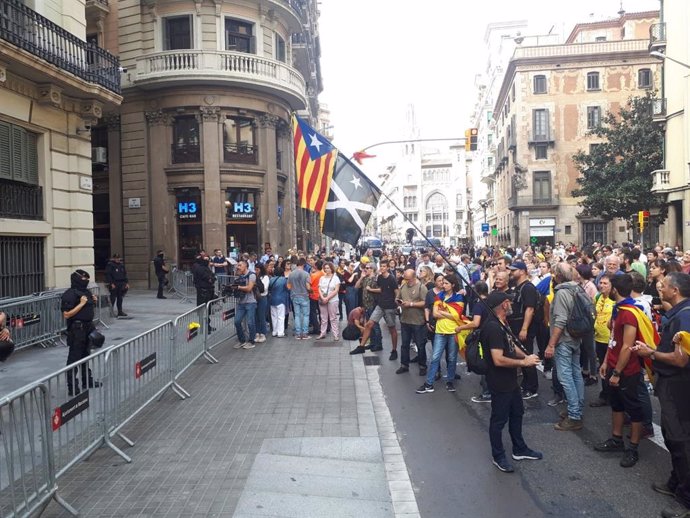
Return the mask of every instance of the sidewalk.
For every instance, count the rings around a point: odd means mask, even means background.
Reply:
[[[124,299],[123,308],[128,317],[124,318],[111,318],[109,307],[103,306],[104,322],[109,328],[99,325],[99,330],[106,336],[105,346],[119,344],[185,312],[194,307],[191,302],[182,303],[179,298],[172,298],[172,294],[167,294],[168,299],[156,299],[156,291],[130,290]],[[68,349],[62,342],[56,346],[45,349],[36,346],[16,352],[8,361],[0,365],[0,395],[4,395],[54,372],[65,366]]]
[[[419,517],[417,506],[399,442],[378,381],[377,367],[366,367],[361,356],[349,356],[350,343],[299,341],[289,338],[272,338],[252,350],[233,349],[227,342],[212,351],[220,362],[214,366],[200,360],[183,375],[180,382],[193,396],[183,402],[170,392],[150,406],[123,429],[123,433],[136,442],[134,448],[118,443],[134,461],[129,465],[107,448],[102,448],[58,480],[60,494],[86,517],[300,517]],[[125,312],[136,317],[138,304],[157,312],[161,321],[188,310],[190,306],[171,299],[158,306],[136,293],[125,305]],[[121,326],[119,320],[108,333],[126,339],[124,329],[133,337],[136,318]],[[57,517],[69,516],[52,502],[42,516]],[[146,329],[156,324],[153,314],[148,316]]]

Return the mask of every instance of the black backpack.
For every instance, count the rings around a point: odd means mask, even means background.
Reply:
[[[465,357],[468,371],[481,375],[486,375],[488,371],[488,362],[485,360],[483,347],[480,341],[480,329],[476,329],[465,338]]]
[[[567,332],[574,338],[580,338],[592,332],[595,320],[595,311],[593,302],[581,286],[578,285],[574,291],[574,298],[573,307],[568,318],[566,325]]]

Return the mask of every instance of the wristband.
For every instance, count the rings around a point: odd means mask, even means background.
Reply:
[[[613,376],[620,377],[621,373],[615,369],[613,369],[612,372],[611,376]]]

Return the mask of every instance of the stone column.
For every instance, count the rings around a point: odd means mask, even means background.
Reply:
[[[123,217],[122,177],[121,164],[121,145],[120,118],[119,114],[109,113],[104,115],[103,120],[106,123],[108,132],[107,140],[108,158],[108,181],[110,224],[110,244],[111,254],[114,250],[119,253],[124,253]]]
[[[296,190],[295,184],[294,161],[292,148],[289,144],[290,130],[289,126],[285,121],[279,120],[276,130],[278,136],[280,140],[280,148],[282,159],[282,171],[287,177],[283,200],[283,215],[280,223],[282,242],[282,253],[286,253],[288,249],[294,247],[296,243],[296,219],[294,197]]]
[[[220,187],[220,131],[219,127],[220,107],[214,106],[200,106],[200,117],[202,124],[202,138],[204,171],[203,218],[203,246],[210,255],[215,248],[226,249],[226,235],[225,222]]]
[[[269,241],[273,247],[279,247],[280,240],[279,226],[281,222],[278,218],[277,208],[278,204],[278,188],[276,158],[276,141],[275,134],[278,117],[268,114],[259,116],[259,151],[265,161],[266,173],[264,177],[263,190],[261,198],[262,238],[263,242]]]
[[[176,222],[168,200],[167,181],[165,169],[169,162],[170,151],[172,115],[161,110],[145,112],[148,125],[149,141],[148,155],[149,173],[149,205],[148,209],[150,234],[148,256],[153,257],[158,249],[164,249],[169,257],[175,257]],[[157,281],[149,271],[149,288],[157,287]]]

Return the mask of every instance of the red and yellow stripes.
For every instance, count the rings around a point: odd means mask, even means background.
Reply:
[[[294,115],[292,116],[294,152],[297,180],[297,189],[301,207],[319,213],[322,221],[327,202],[338,151],[334,148],[329,152],[315,159],[311,159],[306,140],[309,136],[302,134],[302,129]]]

